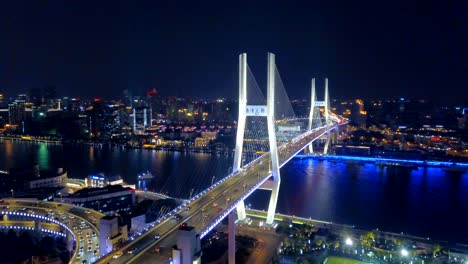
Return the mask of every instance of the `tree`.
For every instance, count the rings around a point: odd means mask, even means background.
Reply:
[[[361,239],[361,244],[364,246],[370,247],[374,243],[375,239],[375,233],[373,232],[369,232],[365,234],[364,234]]]
[[[337,249],[340,247],[340,241],[338,240],[337,239],[334,243],[334,248]]]
[[[393,239],[394,244],[397,246],[401,246],[403,242],[401,240],[394,238],[396,239]]]
[[[441,248],[439,244],[434,244],[432,249],[433,253],[434,258],[438,253],[442,252],[441,251]]]
[[[324,242],[320,239],[317,239],[319,240],[315,240],[317,241],[315,242],[318,247],[321,247],[323,243]]]

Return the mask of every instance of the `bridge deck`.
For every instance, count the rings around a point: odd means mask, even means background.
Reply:
[[[172,246],[176,243],[176,231],[181,223],[186,223],[190,226],[193,226],[202,237],[212,229],[236,207],[238,203],[246,198],[271,176],[270,167],[271,162],[269,153],[268,152],[250,163],[237,172],[229,176],[209,189],[196,196],[190,201],[177,209],[173,215],[178,214],[181,219],[177,220],[170,216],[162,220],[154,227],[119,250],[123,255],[113,259],[114,254],[110,254],[100,259],[97,263],[163,263],[170,260]],[[311,142],[318,138],[329,130],[334,129],[335,125],[330,125],[317,128],[300,135],[292,140],[288,143],[278,147],[280,168],[287,163],[291,158],[303,149]],[[132,254],[126,252],[130,249],[134,249]],[[159,253],[154,250],[158,248]],[[155,239],[158,235],[159,239]]]

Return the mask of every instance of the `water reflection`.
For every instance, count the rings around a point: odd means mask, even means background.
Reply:
[[[402,168],[381,168],[372,164],[366,164],[292,159],[281,171],[281,185],[278,203],[278,212],[347,224],[426,236],[448,240],[452,239],[468,243],[468,187],[468,174],[452,173],[436,168],[419,168],[414,170]],[[214,155],[203,153],[185,153],[139,150],[124,150],[71,145],[58,146],[5,141],[0,143],[0,169],[19,167],[38,161],[42,167],[63,167],[68,169],[70,177],[83,178],[88,175],[102,172],[108,175],[120,175],[128,183],[137,183],[136,175],[148,170],[156,177],[150,181],[145,181],[141,187],[183,198],[188,198],[192,189],[197,193],[211,184],[213,176],[218,180],[225,176],[227,171],[232,165],[232,156]],[[270,191],[256,191],[246,202],[256,208],[267,210]]]
[[[46,144],[40,144],[39,147],[37,154],[37,161],[41,169],[42,168],[48,168],[50,167],[49,160],[49,154],[48,149]]]

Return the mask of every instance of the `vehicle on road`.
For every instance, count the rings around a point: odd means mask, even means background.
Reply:
[[[114,254],[112,258],[115,259],[116,259],[122,256],[123,254],[123,252],[116,252],[118,253]]]
[[[130,249],[126,252],[129,254],[132,254],[138,249],[134,247]]]
[[[173,217],[173,219],[177,220],[181,220],[182,217],[178,214],[175,214]]]

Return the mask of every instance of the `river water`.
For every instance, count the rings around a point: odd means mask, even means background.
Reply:
[[[369,228],[376,228],[387,231],[408,233],[414,235],[456,242],[468,243],[468,174],[452,174],[438,168],[420,168],[412,170],[405,168],[381,168],[372,164],[368,164],[322,161],[311,159],[293,159],[280,170],[282,178],[277,212]],[[218,155],[202,153],[187,153],[146,150],[124,150],[106,147],[101,148],[79,145],[58,145],[18,142],[0,141],[0,170],[17,167],[32,166],[33,162],[38,162],[41,168],[49,168],[64,167],[72,178],[83,178],[92,174],[120,175],[127,183],[137,183],[136,175],[148,170],[156,177],[152,180],[142,183],[147,189],[165,193],[171,196],[185,198],[200,191],[210,185],[212,181],[221,179],[231,169],[233,156]],[[258,190],[245,202],[257,209],[266,209],[270,192]]]

